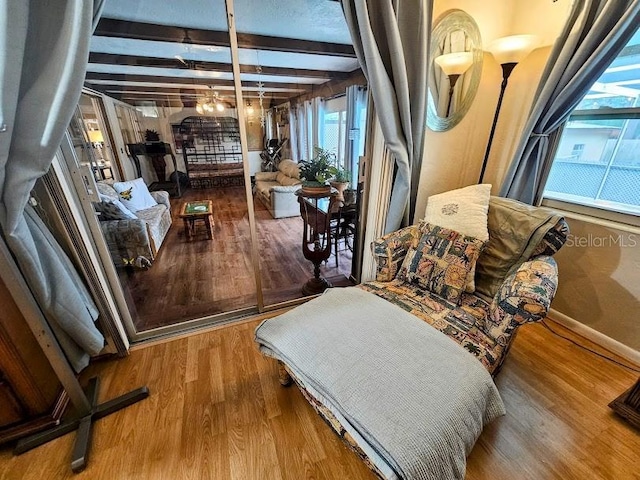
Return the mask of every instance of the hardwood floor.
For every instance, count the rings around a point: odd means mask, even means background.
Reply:
[[[120,279],[138,331],[143,331],[200,317],[255,306],[257,301],[251,251],[249,224],[244,187],[219,187],[210,189],[188,189],[181,199],[171,199],[173,224],[150,270],[120,271]],[[261,202],[256,200],[254,204],[256,218],[262,280],[265,304],[269,305],[302,297],[301,287],[312,275],[312,264],[303,257],[301,248],[302,222],[300,217],[273,219]],[[183,202],[212,199],[215,223],[213,240],[208,240],[204,227],[193,241],[186,241],[182,220],[178,216]],[[340,266],[336,267],[333,255],[322,269],[325,276],[334,278],[348,276],[351,269],[351,251],[339,253]]]
[[[296,387],[284,388],[278,384],[275,362],[260,355],[253,342],[253,330],[258,322],[253,321],[136,349],[126,359],[90,366],[83,378],[99,372],[102,380],[101,398],[105,400],[146,383],[152,395],[144,401],[97,422],[87,470],[73,476],[69,464],[73,433],[16,458],[9,449],[0,450],[0,479],[46,480],[53,479],[186,479],[279,480],[324,479],[355,480],[376,478],[311,409]],[[574,346],[538,324],[522,327],[497,382],[508,413],[486,427],[468,460],[467,480],[522,479],[596,479],[629,480],[639,478],[640,432],[613,414],[606,404],[634,383],[638,375]],[[586,345],[589,341],[573,336]]]

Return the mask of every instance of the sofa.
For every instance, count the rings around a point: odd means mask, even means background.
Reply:
[[[344,441],[380,478],[414,478],[406,467],[423,468],[424,478],[464,478],[467,456],[485,425],[506,412],[492,378],[499,372],[520,325],[544,319],[556,290],[559,275],[553,256],[565,243],[570,229],[559,213],[492,196],[488,202],[488,241],[480,240],[481,248],[474,252],[474,238],[425,222],[395,231],[373,242],[372,251],[377,263],[376,280],[353,287],[332,290],[282,315],[264,321],[256,330],[256,340],[262,353],[278,360],[278,379],[284,386],[295,382],[306,399]],[[425,270],[420,273],[432,279],[426,288],[403,272],[418,252],[439,251],[445,263],[467,262],[475,267],[473,291],[467,291],[469,276],[458,277],[458,298],[451,302],[448,290],[442,290],[445,297],[434,293],[451,272],[437,273],[435,279]],[[450,215],[454,205],[446,202],[445,215]]]
[[[148,192],[157,204],[134,212],[125,208],[120,201],[120,196],[107,180],[96,183],[101,201],[94,203],[94,209],[98,215],[102,232],[114,263],[117,267],[128,266],[135,266],[141,268],[148,268],[154,260],[168,232],[172,222],[169,193],[165,191]]]
[[[416,247],[423,233],[424,224],[412,225],[387,235],[375,241],[372,246],[377,265],[376,280],[361,285],[360,287],[399,306],[448,336],[476,357],[493,376],[497,374],[505,358],[519,326],[541,320],[546,316],[557,287],[558,276],[556,263],[552,256],[564,245],[570,230],[563,217],[547,209],[529,206],[516,201],[497,197],[491,197],[488,214],[489,241],[477,260],[475,275],[475,292],[462,294],[459,305],[449,302],[414,283],[396,277],[410,248]]]
[[[297,163],[291,160],[282,160],[278,165],[278,170],[275,172],[257,172],[255,175],[255,182],[254,191],[256,196],[265,206],[269,211],[273,218],[280,218],[298,216],[300,211],[295,191],[299,189],[302,183],[299,177],[299,167]]]

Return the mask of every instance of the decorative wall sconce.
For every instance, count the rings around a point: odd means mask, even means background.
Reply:
[[[514,35],[497,39],[492,42],[487,46],[487,50],[492,54],[495,59],[502,67],[502,80],[500,92],[488,141],[478,183],[482,183],[486,168],[500,111],[506,87],[508,83],[508,79],[516,65],[522,61],[529,53],[539,46],[541,40],[535,35]]]
[[[450,114],[451,102],[456,83],[460,76],[466,72],[473,63],[473,54],[470,52],[455,52],[453,53],[441,55],[434,59],[435,63],[439,66],[448,78],[450,84],[447,107],[447,118]]]

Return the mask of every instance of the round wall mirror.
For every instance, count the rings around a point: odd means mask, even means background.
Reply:
[[[478,27],[472,17],[462,10],[449,10],[439,17],[433,29],[431,41],[427,123],[428,127],[435,131],[447,131],[459,123],[471,106],[479,86],[482,69],[483,55],[480,32]]]

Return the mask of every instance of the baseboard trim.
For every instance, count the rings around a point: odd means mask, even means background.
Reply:
[[[583,324],[572,318],[552,308],[549,310],[548,317],[552,320],[581,336],[595,343],[609,351],[618,355],[640,367],[640,352],[626,345],[599,332],[588,326]]]

